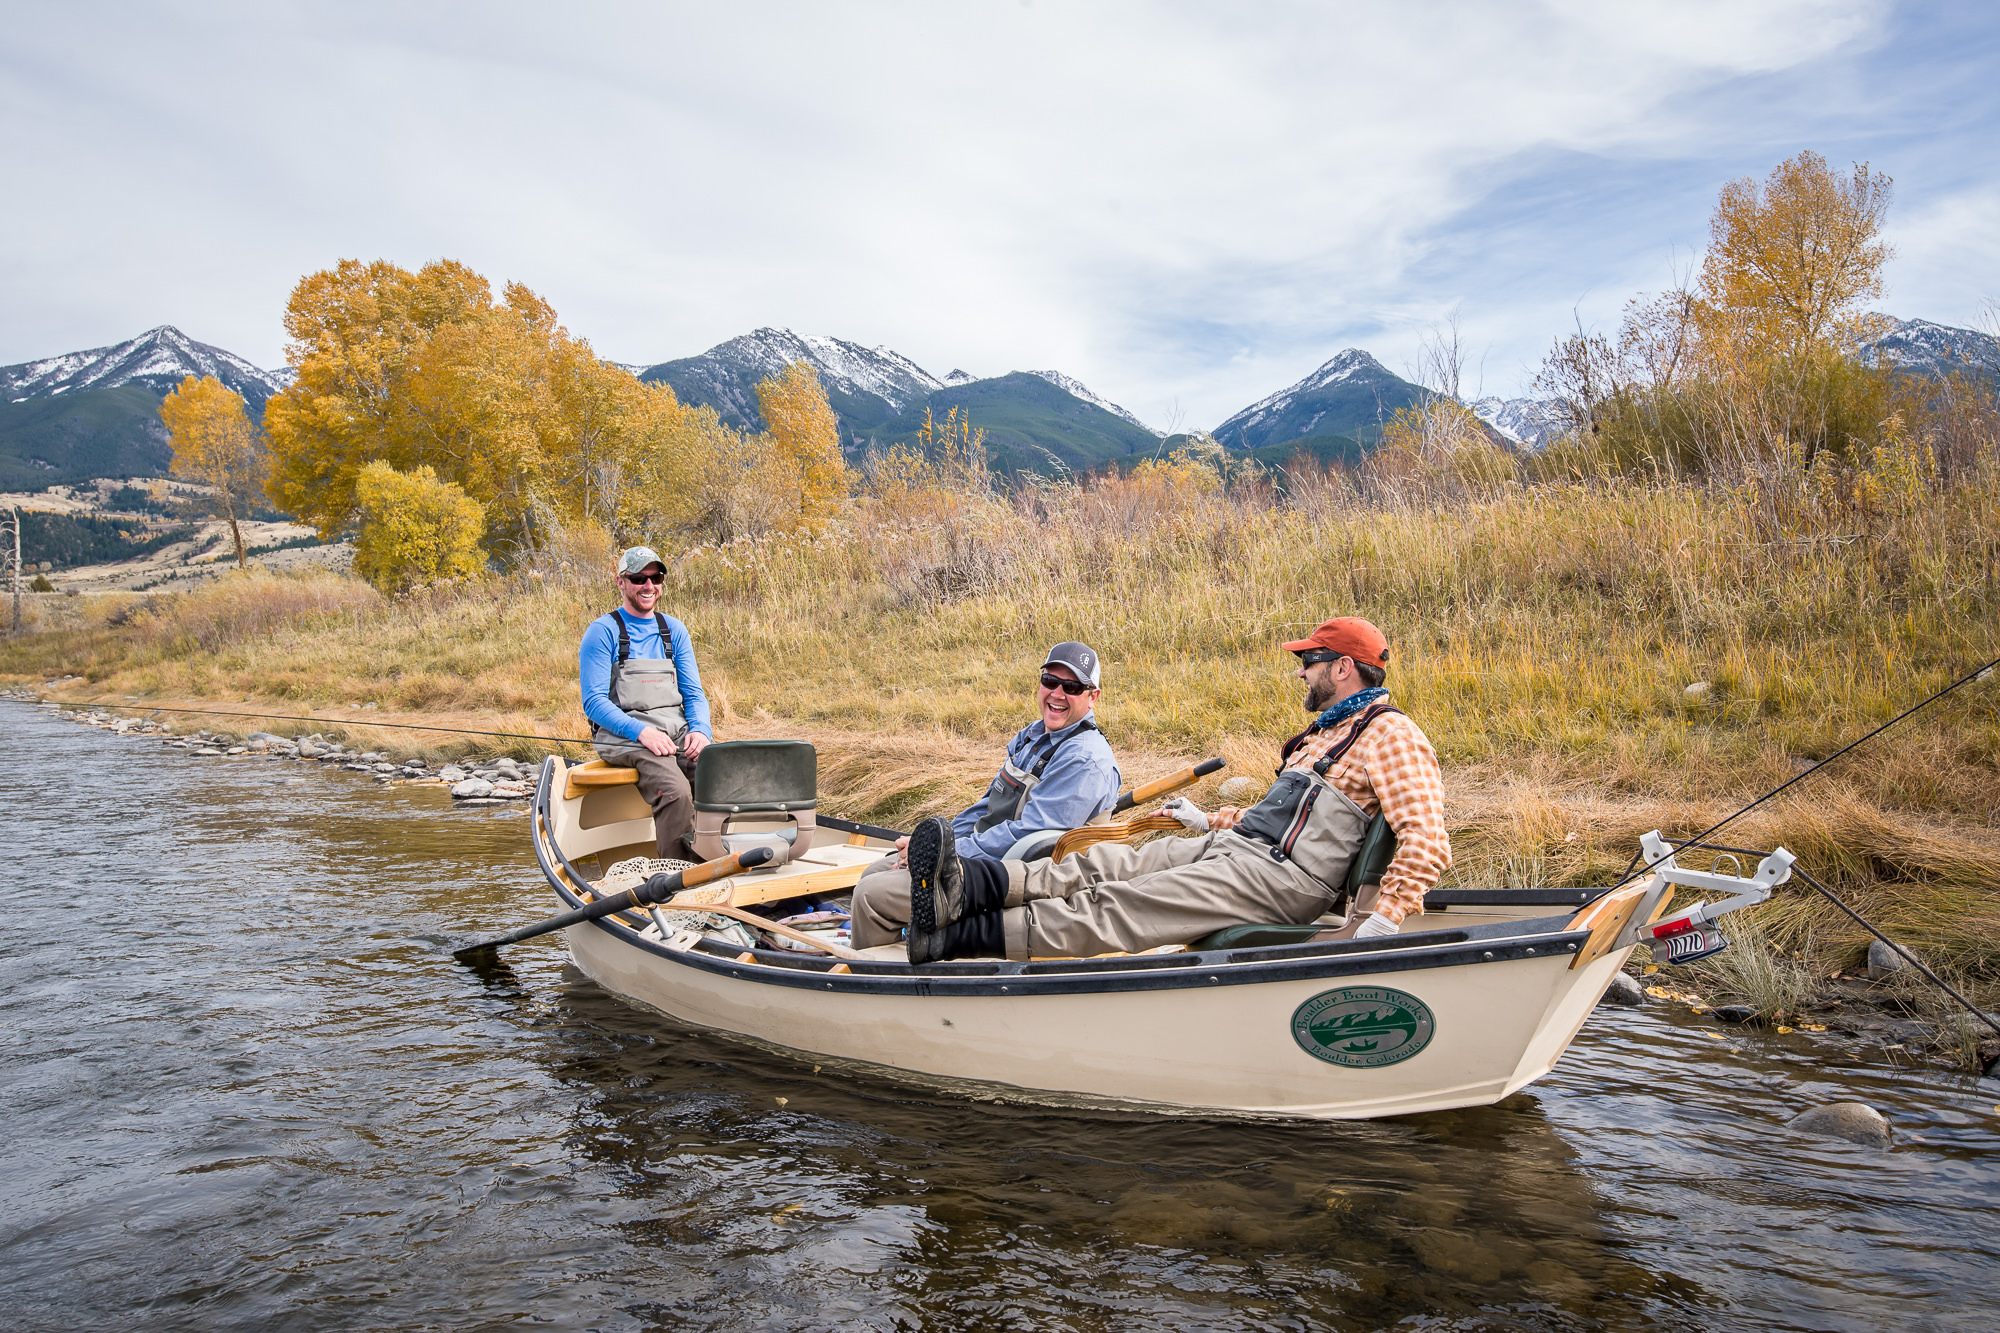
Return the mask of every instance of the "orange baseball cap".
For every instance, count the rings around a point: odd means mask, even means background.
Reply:
[[[1368,620],[1357,617],[1339,617],[1323,622],[1308,638],[1280,645],[1286,652],[1301,653],[1317,649],[1328,650],[1374,666],[1386,668],[1388,660],[1388,645],[1382,632]]]

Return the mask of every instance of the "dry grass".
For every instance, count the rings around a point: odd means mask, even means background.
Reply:
[[[1132,783],[1208,753],[1229,758],[1228,774],[1268,775],[1276,741],[1304,723],[1291,661],[1275,647],[1333,613],[1362,613],[1384,627],[1394,648],[1390,686],[1436,741],[1450,776],[1460,883],[1605,882],[1622,872],[1645,829],[1689,834],[2000,651],[2000,477],[1989,466],[1937,484],[1918,503],[1770,519],[1768,497],[1711,487],[1605,482],[1498,488],[1482,500],[1365,502],[1339,475],[1294,478],[1287,494],[1187,465],[1025,491],[1013,500],[927,491],[858,501],[821,534],[692,548],[677,554],[663,605],[693,628],[721,735],[800,735],[820,745],[828,801],[843,813],[892,821],[959,807],[989,776],[994,744],[1024,721],[1040,648],[1071,636],[1093,642],[1107,663],[1101,718]],[[382,719],[430,717],[534,734],[581,736],[574,649],[586,622],[611,605],[608,541],[584,532],[512,576],[392,601],[331,576],[231,578],[108,625],[110,604],[0,647],[0,674],[22,681],[81,672],[87,695],[257,700],[300,709],[379,701]],[[1800,789],[1801,797],[1730,830],[1745,846],[1784,841],[1857,906],[1972,973],[2000,977],[2000,678],[1967,688]],[[1817,899],[1788,889],[1760,918],[1773,943],[1827,968],[1847,964],[1865,940]]]

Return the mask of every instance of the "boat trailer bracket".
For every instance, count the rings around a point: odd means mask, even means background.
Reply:
[[[1675,864],[1675,846],[1655,830],[1642,836],[1642,853],[1657,879],[1640,911],[1636,912],[1617,945],[1648,944],[1656,962],[1684,963],[1716,954],[1728,948],[1728,939],[1716,924],[1723,915],[1767,901],[1774,889],[1789,879],[1795,855],[1781,846],[1766,856],[1750,877],[1684,869]],[[1657,901],[1672,885],[1730,895],[1712,904],[1704,899],[1652,923],[1648,920]]]

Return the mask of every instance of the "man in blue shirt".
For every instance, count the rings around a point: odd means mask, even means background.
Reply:
[[[970,859],[1020,859],[1030,853],[1017,845],[1029,834],[1080,827],[1115,804],[1123,781],[1109,745],[1093,719],[1094,706],[1101,695],[1099,657],[1081,642],[1064,642],[1051,649],[1042,668],[1036,697],[1041,716],[1009,741],[1002,766],[983,797],[951,821],[958,856]],[[902,855],[886,858],[864,874],[853,896],[852,926],[855,948],[895,941],[909,918],[910,879]]]
[[[616,567],[621,606],[590,623],[579,648],[579,679],[584,710],[593,727],[593,747],[607,764],[638,769],[638,788],[653,810],[658,853],[661,858],[696,860],[688,839],[694,819],[690,781],[698,755],[713,738],[708,704],[701,686],[691,636],[683,623],[656,611],[665,568],[657,553],[644,546],[625,550]]]

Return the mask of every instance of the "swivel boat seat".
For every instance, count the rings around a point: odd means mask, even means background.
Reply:
[[[714,743],[704,748],[697,761],[691,785],[694,809],[693,847],[703,861],[765,845],[773,848],[781,865],[795,851],[810,850],[816,829],[817,752],[809,742],[787,740],[751,740]]]

